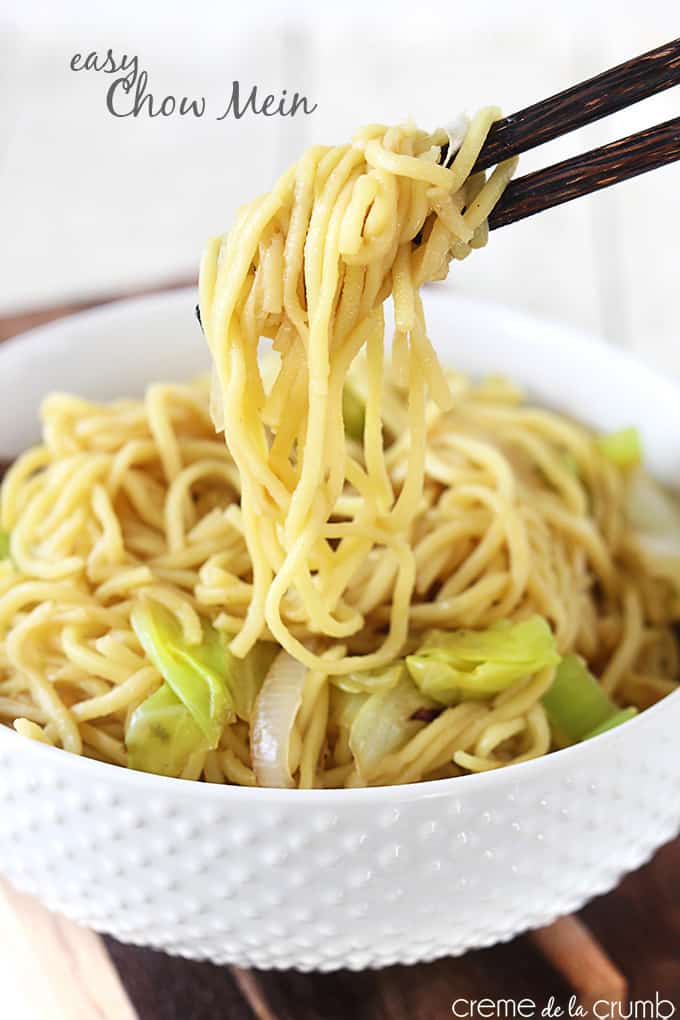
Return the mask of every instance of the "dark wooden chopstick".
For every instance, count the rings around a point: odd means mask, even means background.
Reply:
[[[680,116],[660,125],[653,127],[522,177],[510,182],[489,218],[489,228],[494,229],[587,194],[680,159]]]
[[[492,126],[474,169],[482,170],[620,110],[680,83],[680,37],[646,53],[500,120]]]

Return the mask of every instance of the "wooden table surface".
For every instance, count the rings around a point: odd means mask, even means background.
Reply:
[[[359,973],[339,972],[328,975],[250,971],[176,959],[154,951],[127,946],[107,937],[102,938],[44,910],[34,901],[0,885],[0,984],[3,1004],[2,1015],[15,1020],[272,1020],[433,1020],[450,1016],[453,999],[532,999],[539,1011],[554,997],[556,1005],[566,1009],[571,990],[543,958],[530,938],[522,936],[507,944],[424,965]],[[680,839],[664,847],[647,866],[625,879],[615,891],[590,903],[580,914],[628,980],[631,1001],[654,1000],[656,993],[680,1011]],[[0,319],[0,341],[26,329],[77,310],[82,305],[68,305]]]

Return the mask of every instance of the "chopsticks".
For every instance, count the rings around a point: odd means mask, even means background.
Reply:
[[[499,121],[491,129],[473,170],[482,170],[629,106],[680,83],[680,37]],[[493,229],[671,162],[680,159],[680,117],[510,182],[489,220],[489,227]]]
[[[489,229],[494,229],[622,181],[680,159],[680,116],[655,127],[647,129],[510,182],[488,219]]]
[[[473,171],[487,169],[501,161],[524,152],[627,107],[680,83],[680,38],[678,38],[509,116],[497,121],[491,128]]]

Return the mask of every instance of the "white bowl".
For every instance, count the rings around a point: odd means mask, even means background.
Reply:
[[[576,747],[507,770],[414,786],[341,791],[272,791],[213,786],[145,775],[74,757],[0,729],[0,869],[14,884],[74,919],[129,942],[149,945],[190,957],[262,967],[353,968],[426,960],[503,940],[576,909],[641,863],[680,828],[679,773],[680,692],[622,727]],[[680,480],[680,389],[609,347],[552,324],[539,323],[516,312],[456,298],[436,287],[426,301],[432,337],[443,357],[474,373],[505,372],[524,382],[536,397],[602,428],[639,424],[652,469],[662,478]],[[208,363],[193,314],[194,295],[188,291],[114,305],[48,326],[0,349],[0,456],[13,454],[37,437],[37,402],[48,389],[65,388],[96,398],[138,393],[149,380],[186,378]]]

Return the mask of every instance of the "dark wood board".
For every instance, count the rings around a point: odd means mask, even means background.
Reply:
[[[210,1020],[217,1016],[237,1020],[355,1020],[433,1020],[450,1016],[453,999],[531,999],[543,1008],[554,995],[555,1003],[566,1010],[571,993],[558,974],[546,963],[528,937],[522,936],[507,944],[428,964],[357,973],[344,971],[328,974],[250,971],[247,984],[235,969],[173,959],[161,953],[124,946],[112,939],[104,939],[122,981],[141,1020]],[[661,850],[649,864],[624,880],[616,891],[593,901],[580,913],[630,981],[631,1000],[654,999],[656,992],[680,1010],[680,839]]]

